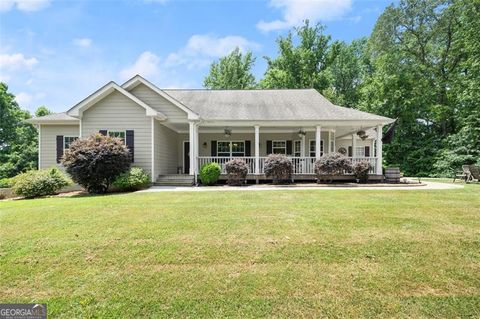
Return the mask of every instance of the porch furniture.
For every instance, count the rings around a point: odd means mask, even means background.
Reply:
[[[457,172],[454,177],[453,181],[454,183],[457,179],[461,180],[463,180],[466,182],[469,180],[471,175],[470,170],[468,165],[462,165],[462,170]]]
[[[480,170],[478,166],[474,165],[469,165],[470,175],[470,181],[475,181],[479,182],[480,180]]]

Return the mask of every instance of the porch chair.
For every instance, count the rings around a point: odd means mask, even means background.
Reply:
[[[453,181],[454,183],[457,179],[461,180],[463,180],[466,182],[470,180],[471,175],[469,167],[469,165],[462,165],[462,170],[457,172],[454,177]]]
[[[475,181],[480,182],[480,170],[478,166],[474,165],[469,165],[470,173],[470,181]]]

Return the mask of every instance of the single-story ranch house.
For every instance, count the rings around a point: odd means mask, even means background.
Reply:
[[[314,161],[329,152],[342,152],[354,161],[367,160],[372,166],[370,178],[379,178],[382,174],[382,126],[393,122],[392,119],[333,104],[314,89],[224,90],[189,89],[161,89],[138,75],[121,85],[110,82],[65,112],[31,119],[29,122],[39,127],[39,169],[60,165],[60,159],[73,140],[96,133],[106,134],[122,138],[133,156],[133,165],[145,169],[151,176],[153,182],[191,182],[203,164],[214,161],[223,164],[233,157],[243,158],[249,166],[248,179],[264,179],[263,164],[267,154],[278,153],[285,154],[292,159],[295,179],[314,179]]]

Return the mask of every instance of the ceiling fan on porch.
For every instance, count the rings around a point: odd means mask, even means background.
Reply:
[[[366,140],[364,139],[368,138],[368,136],[364,130],[362,129],[360,130],[356,133],[361,139],[362,140]]]
[[[229,138],[231,135],[231,130],[227,128],[224,129],[224,134],[226,138]]]

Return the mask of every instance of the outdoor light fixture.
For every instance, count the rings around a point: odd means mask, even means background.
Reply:
[[[204,142],[203,144],[203,148],[207,148],[207,142]]]
[[[303,130],[301,128],[298,132],[298,136],[301,138],[305,136],[306,134],[307,133]]]
[[[231,135],[231,130],[229,129],[225,129],[224,132],[225,137],[229,138]]]

